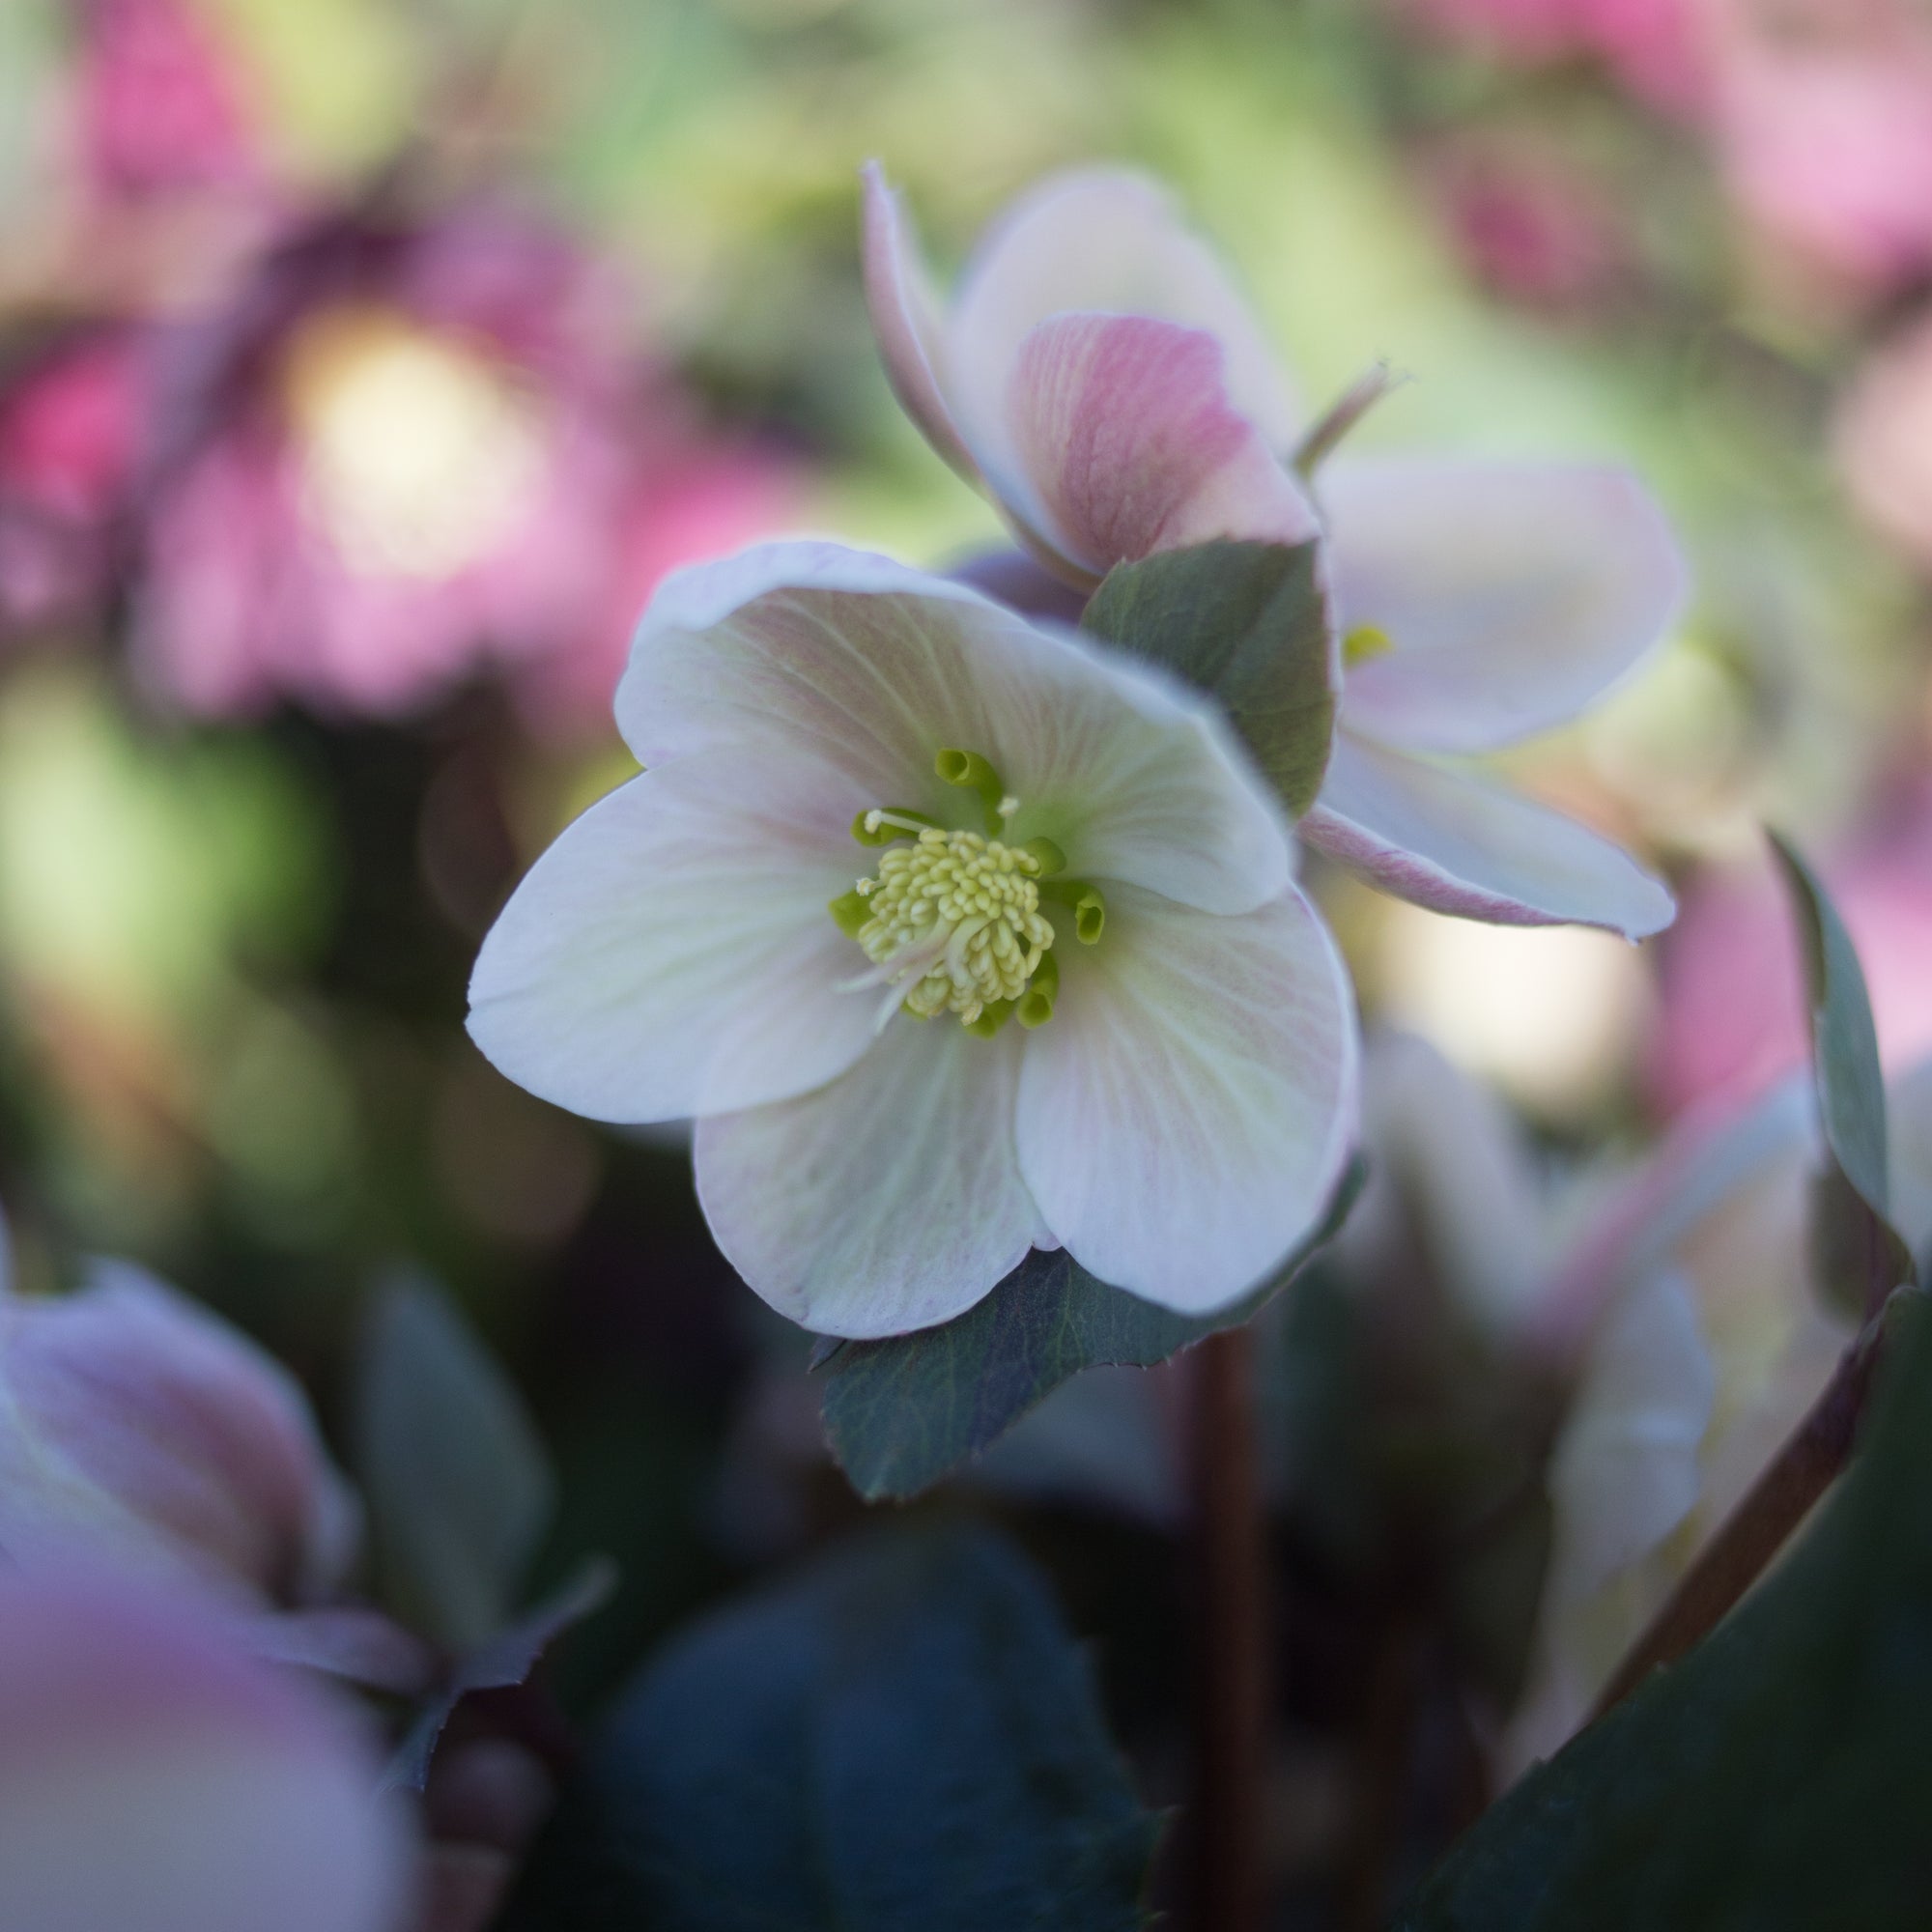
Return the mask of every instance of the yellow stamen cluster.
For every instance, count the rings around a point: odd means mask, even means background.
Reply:
[[[923,1018],[951,1009],[969,1027],[996,1003],[1017,1001],[1054,941],[1054,928],[1039,912],[1038,859],[1031,853],[972,832],[927,828],[912,843],[893,846],[881,855],[876,878],[861,881],[857,888],[869,915],[854,936],[889,984],[912,982],[902,1004]]]

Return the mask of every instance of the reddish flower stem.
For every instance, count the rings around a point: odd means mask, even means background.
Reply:
[[[1264,1914],[1263,1804],[1270,1702],[1265,1521],[1261,1493],[1255,1424],[1253,1337],[1245,1327],[1211,1335],[1190,1353],[1189,1437],[1196,1590],[1194,1784],[1191,1810],[1192,1875],[1190,1922],[1195,1932],[1258,1932]]]

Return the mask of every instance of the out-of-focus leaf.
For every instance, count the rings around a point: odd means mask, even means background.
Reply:
[[[385,1601],[402,1620],[450,1652],[468,1655],[502,1629],[513,1612],[524,1572],[554,1510],[554,1484],[547,1454],[516,1390],[443,1295],[417,1282],[402,1280],[380,1296],[366,1330],[355,1415],[356,1462],[367,1500]]]
[[[1209,1316],[1181,1316],[1100,1282],[1063,1251],[1035,1251],[980,1302],[954,1321],[908,1335],[842,1344],[819,1358],[828,1377],[823,1410],[829,1444],[854,1485],[868,1499],[916,1495],[994,1441],[1055,1388],[1081,1370],[1101,1365],[1151,1366],[1213,1332],[1246,1322],[1339,1230],[1360,1189],[1366,1171],[1358,1161],[1346,1175],[1317,1229],[1270,1282],[1238,1303]]]
[[[1340,670],[1333,622],[1314,542],[1293,546],[1250,542],[1217,542],[1161,553],[1110,570],[1086,609],[1082,625],[1130,653],[1151,660],[1216,696],[1293,816],[1313,805],[1326,768],[1338,701]]]
[[[1071,1641],[1041,1580],[1010,1548],[982,1530],[955,1527],[876,1533],[825,1558],[785,1586],[714,1615],[666,1651],[621,1700],[587,1752],[531,1862],[505,1922],[517,1932],[598,1932],[630,1925],[655,1932],[1126,1932],[1145,1923],[1140,1900],[1158,1827],[1137,1801],[1103,1725],[1085,1659]]]
[[[1873,1312],[1895,1287],[1917,1279],[1910,1250],[1889,1221],[1886,1093],[1863,974],[1850,937],[1821,884],[1793,846],[1775,832],[1770,836],[1789,887],[1801,933],[1809,1012],[1813,1067],[1828,1162],[1812,1195],[1811,1246],[1816,1274],[1826,1294],[1857,1320]]]
[[[510,1688],[525,1683],[545,1652],[560,1635],[606,1605],[617,1583],[615,1565],[601,1557],[590,1559],[553,1596],[457,1662],[439,1690],[423,1704],[384,1774],[383,1788],[422,1789],[440,1735],[461,1699],[472,1691]]]
[[[1923,1763],[1932,1721],[1932,1520],[1923,1503],[1932,1476],[1932,1321],[1915,1294],[1900,1311],[1878,1418],[1852,1470],[1799,1547],[1711,1636],[1521,1781],[1463,1841],[1397,1922],[1402,1932],[1622,1932],[1638,1925],[1808,1932],[1822,1926],[1917,1932],[1932,1892],[1932,1846],[1924,1828]]]

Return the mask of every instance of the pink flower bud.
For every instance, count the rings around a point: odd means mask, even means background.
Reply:
[[[0,1290],[0,1552],[30,1569],[74,1548],[190,1575],[242,1603],[293,1603],[314,1598],[338,1580],[354,1545],[356,1514],[350,1493],[327,1461],[303,1394],[280,1365],[229,1325],[129,1264],[102,1263],[83,1291],[61,1298],[24,1297]]]
[[[256,1662],[194,1604],[122,1573],[0,1574],[0,1924],[14,1932],[388,1932],[408,1878],[399,1819],[374,1798],[379,1767],[347,1712],[299,1677]]]

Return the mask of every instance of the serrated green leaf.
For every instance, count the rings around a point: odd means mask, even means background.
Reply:
[[[451,1652],[469,1653],[502,1630],[516,1606],[523,1575],[554,1509],[554,1482],[547,1454],[515,1388],[444,1297],[420,1282],[400,1280],[379,1296],[365,1332],[354,1417],[355,1460],[369,1510],[380,1581],[387,1605],[402,1621]]]
[[[1085,1369],[1104,1365],[1152,1366],[1209,1334],[1244,1322],[1271,1298],[1340,1228],[1360,1189],[1366,1171],[1357,1161],[1339,1186],[1317,1229],[1270,1282],[1239,1302],[1207,1317],[1178,1315],[1099,1281],[1063,1251],[1034,1252],[982,1301],[951,1322],[904,1336],[846,1344],[825,1359],[824,1420],[831,1450],[859,1492],[869,1500],[915,1495],[985,1448],[1066,1379]]]
[[[1153,662],[1215,696],[1293,817],[1304,813],[1317,798],[1328,759],[1339,696],[1340,671],[1333,621],[1314,542],[1293,546],[1248,542],[1217,542],[1161,553],[1110,570],[1087,607],[1081,624],[1120,648]]]
[[[1158,1826],[1138,1802],[1104,1728],[1086,1660],[1071,1641],[1042,1580],[1010,1547],[984,1530],[956,1526],[873,1533],[821,1560],[784,1586],[714,1615],[663,1654],[622,1698],[588,1749],[534,1854],[505,1920],[507,1932],[599,1932],[631,1925],[656,1932],[1131,1932],[1145,1923],[1141,1900]]]
[[[1788,884],[1801,935],[1819,1113],[1830,1163],[1813,1193],[1810,1240],[1814,1267],[1825,1294],[1858,1320],[1879,1307],[1893,1288],[1916,1279],[1913,1257],[1889,1220],[1886,1092],[1864,978],[1853,943],[1828,895],[1797,850],[1776,832],[1769,835]]]
[[[1623,1932],[1640,1926],[1806,1932],[1822,1927],[1912,1932],[1924,1925],[1931,1874],[1924,1825],[1923,1758],[1932,1724],[1932,1518],[1923,1505],[1932,1477],[1932,1321],[1915,1293],[1899,1311],[1878,1417],[1853,1467],[1802,1542],[1709,1638],[1523,1779],[1478,1824],[1397,1921],[1400,1932]]]

